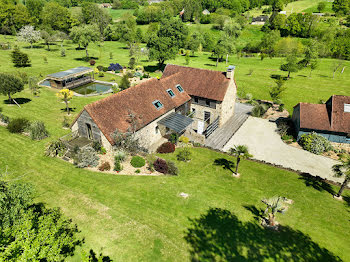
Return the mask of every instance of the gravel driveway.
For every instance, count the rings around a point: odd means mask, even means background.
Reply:
[[[317,175],[323,178],[337,182],[343,182],[343,178],[335,178],[332,174],[331,166],[338,162],[332,159],[310,153],[310,152],[290,146],[284,143],[276,131],[276,124],[264,119],[249,117],[247,120],[223,148],[225,152],[235,145],[247,145],[251,154],[253,154],[254,158],[258,160],[262,160],[274,164],[308,173],[315,176]]]

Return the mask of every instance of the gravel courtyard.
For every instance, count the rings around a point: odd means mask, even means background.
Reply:
[[[224,147],[222,151],[229,151],[229,149],[235,145],[247,145],[251,154],[253,154],[254,158],[258,160],[262,160],[270,163],[312,174],[337,182],[343,182],[342,178],[333,177],[331,167],[338,162],[332,159],[317,155],[311,153],[288,145],[283,142],[276,131],[276,124],[267,120],[253,117],[249,117],[247,120],[236,133],[228,142]]]

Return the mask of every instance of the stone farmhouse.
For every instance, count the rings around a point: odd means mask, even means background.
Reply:
[[[298,136],[299,139],[301,135],[313,132],[315,132],[325,137],[331,142],[344,143],[350,143],[350,96],[344,96],[334,95],[324,104],[319,104],[299,103],[294,107],[292,119],[295,125]]]
[[[236,84],[234,80],[234,66],[230,66],[226,72],[217,71],[180,66],[168,64],[165,69],[160,79],[154,78],[113,95],[85,106],[71,126],[73,132],[77,133],[81,137],[100,142],[107,150],[111,150],[114,144],[113,133],[117,130],[123,133],[133,131],[141,146],[153,152],[164,142],[171,133],[188,136],[192,141],[203,143],[215,129],[226,123],[228,119],[234,115],[236,95]]]

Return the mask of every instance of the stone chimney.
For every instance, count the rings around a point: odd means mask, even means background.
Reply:
[[[233,81],[234,77],[235,66],[231,65],[227,68],[226,76],[228,79],[232,79]]]

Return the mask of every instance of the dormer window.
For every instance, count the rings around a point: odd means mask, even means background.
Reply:
[[[344,104],[344,112],[350,113],[350,104]]]
[[[171,90],[173,89],[168,89],[167,92],[172,99],[175,95],[173,91]]]
[[[184,91],[180,84],[176,85],[177,90],[181,93]]]
[[[152,103],[156,108],[158,110],[162,108],[163,106],[163,104],[158,100],[156,100],[153,102]]]

